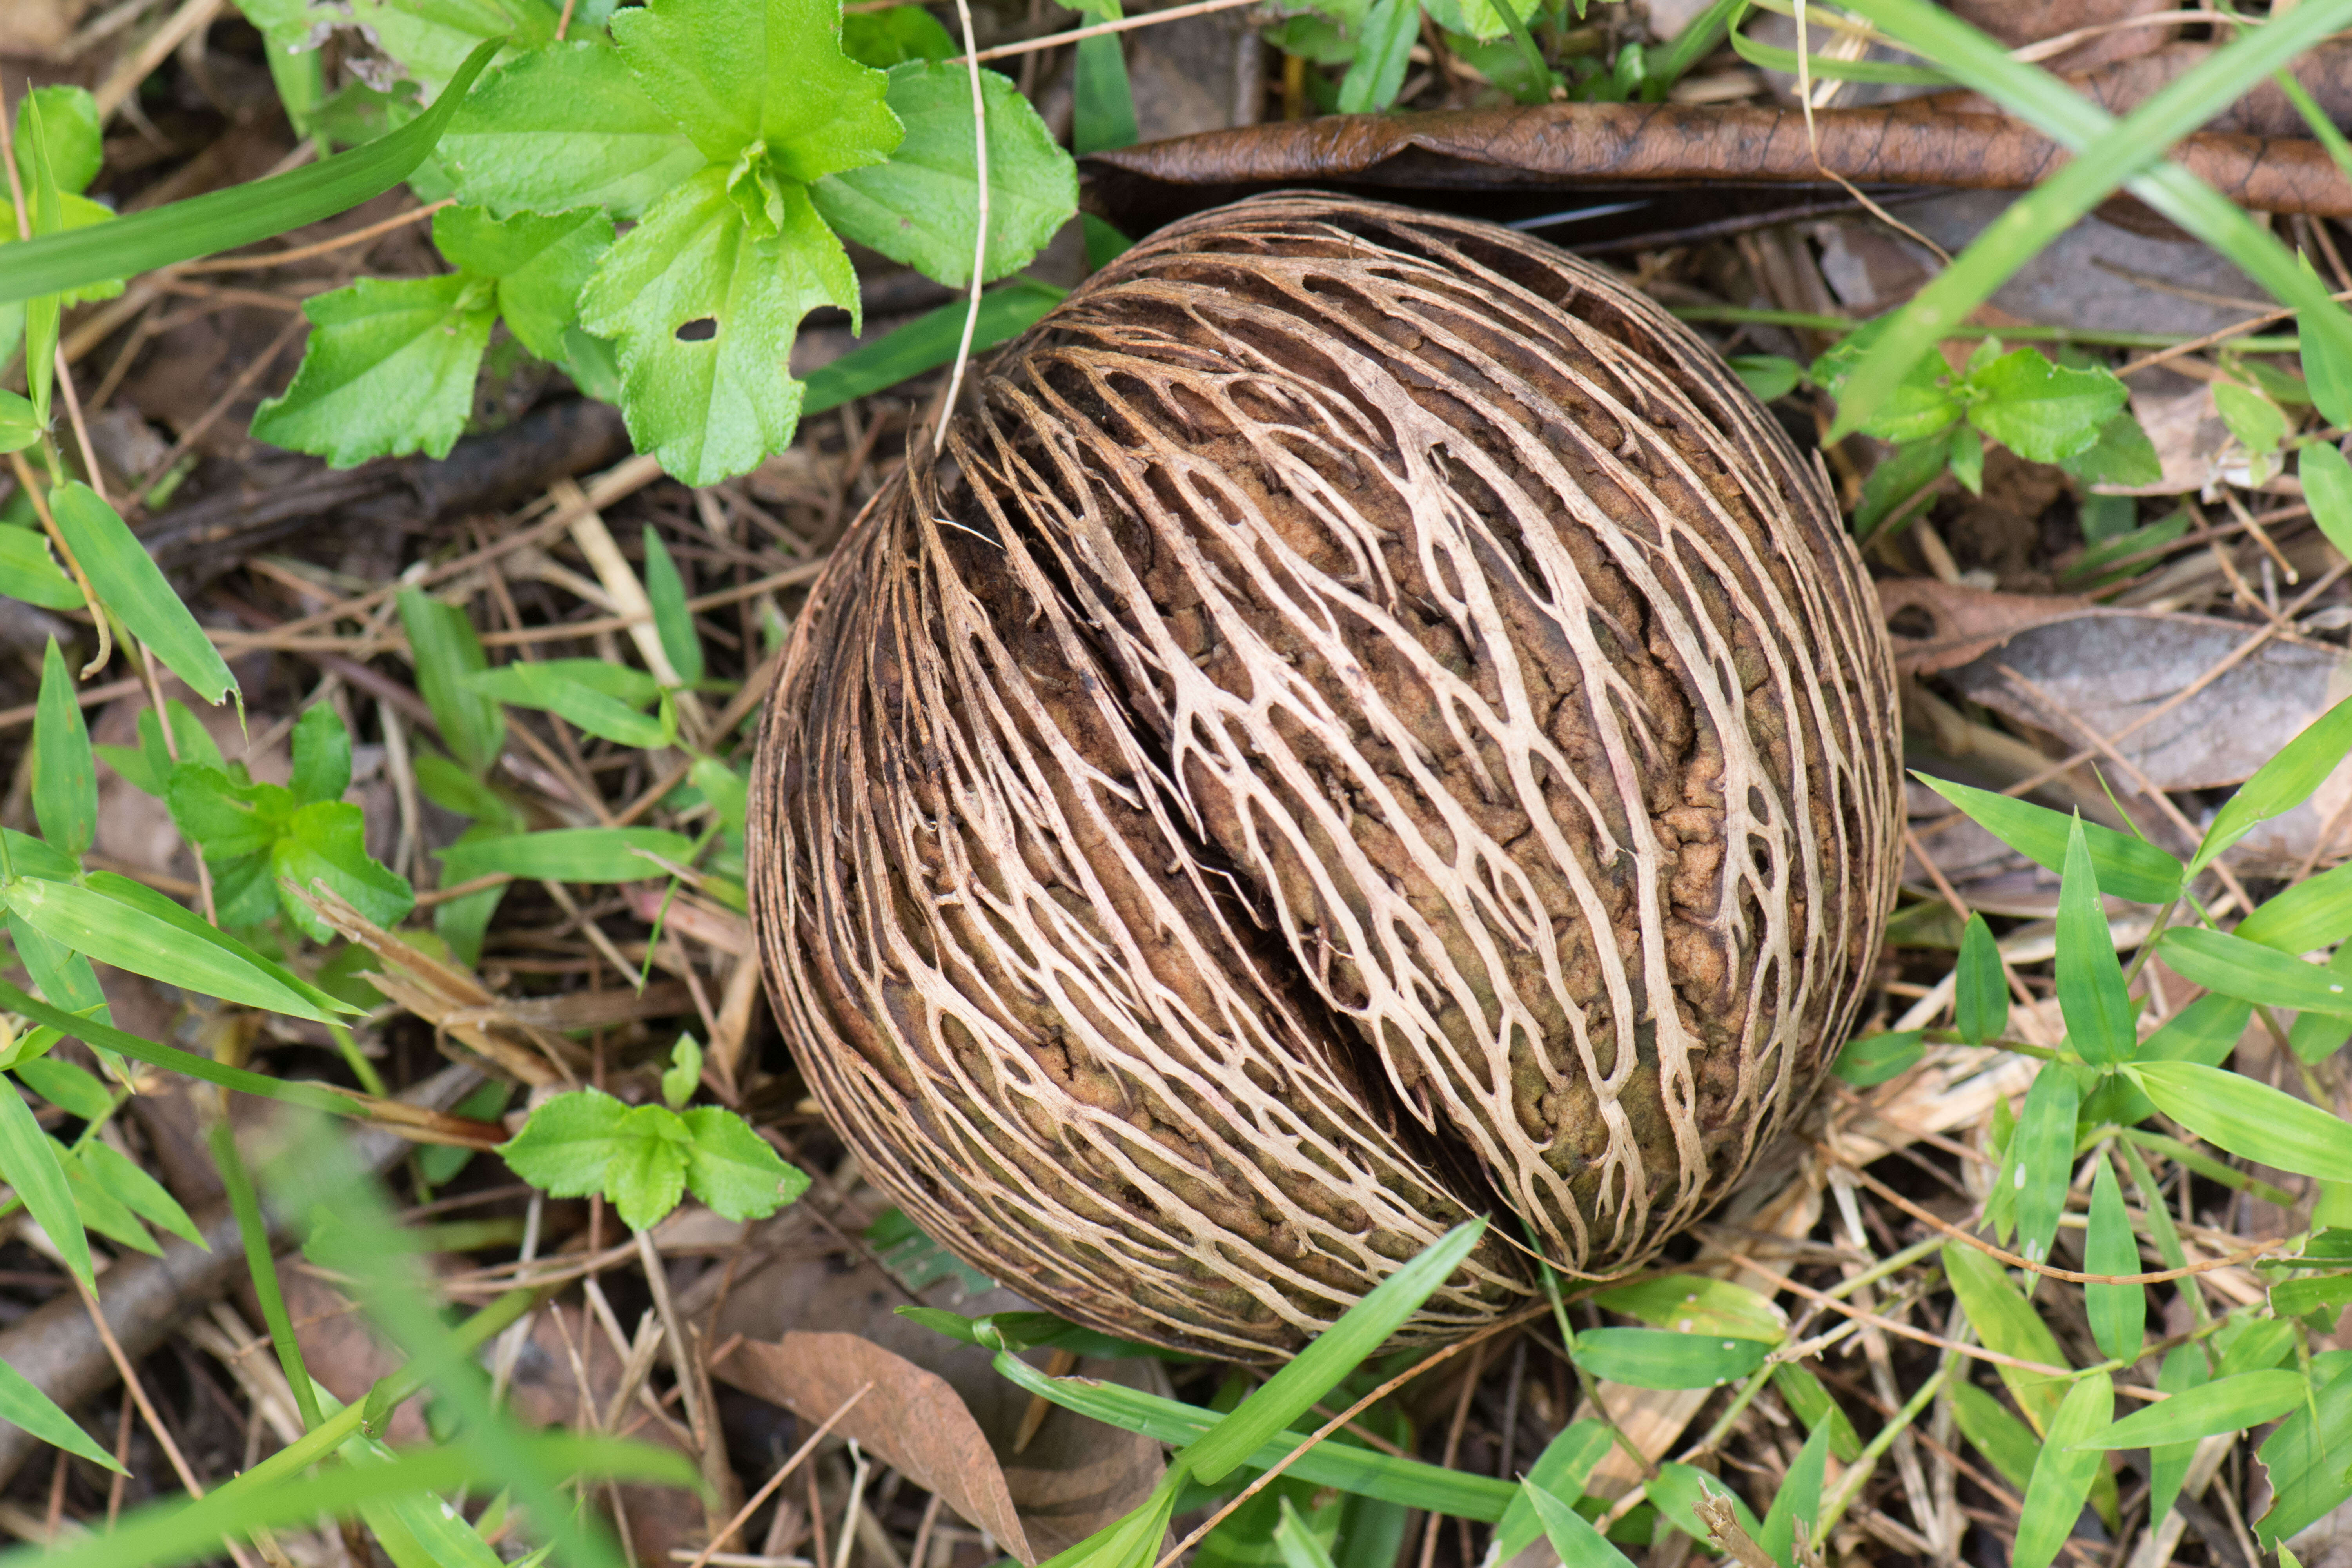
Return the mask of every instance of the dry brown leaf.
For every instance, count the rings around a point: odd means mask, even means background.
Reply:
[[[777,1342],[746,1342],[723,1363],[729,1382],[790,1410],[807,1425],[824,1422],[868,1384],[872,1385],[835,1424],[834,1432],[861,1443],[917,1484],[938,1494],[950,1511],[984,1531],[1025,1563],[1037,1562],[1014,1507],[1004,1476],[973,1415],[945,1380],[856,1334],[842,1332],[794,1332]]]
[[[2013,595],[1974,589],[1929,579],[1883,579],[1876,585],[1902,674],[1918,676],[1955,668],[1982,657],[2028,630],[2054,622],[2110,613],[2080,596]]]

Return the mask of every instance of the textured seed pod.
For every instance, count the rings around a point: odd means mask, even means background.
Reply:
[[[753,906],[779,1015],[820,1101],[872,1179],[952,1250],[1043,1304],[1115,1334],[1255,1357],[1294,1349],[1405,1258],[1472,1213],[1496,1214],[1486,1241],[1401,1337],[1454,1338],[1528,1299],[1525,1237],[1573,1277],[1625,1272],[1711,1205],[1811,1091],[1850,1023],[1895,889],[1898,798],[1892,665],[1872,595],[1822,479],[1709,347],[1603,272],[1497,226],[1362,203],[1278,195],[1164,229],[1090,280],[989,364],[940,462],[919,450],[849,531],[798,623],[762,731],[752,814]]]

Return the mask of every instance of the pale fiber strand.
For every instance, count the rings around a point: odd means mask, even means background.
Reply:
[[[968,308],[946,395],[940,406],[933,449],[935,458],[942,450],[968,363],[982,301],[990,224],[990,183],[984,97],[968,0],[956,0],[967,55],[966,63],[973,107],[977,195],[976,234]]]

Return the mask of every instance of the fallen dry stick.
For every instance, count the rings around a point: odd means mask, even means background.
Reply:
[[[1570,103],[1402,115],[1334,116],[1207,132],[1094,154],[1087,162],[1096,194],[1112,220],[1229,199],[1248,189],[1314,182],[1426,189],[1535,190],[1603,183],[1819,184],[1823,172],[1865,184],[2020,189],[2036,184],[2068,157],[2063,148],[2014,121],[1992,114],[1955,114],[1913,100],[1886,106],[1816,111],[1819,164],[1800,111],[1775,108]],[[2199,133],[2175,145],[2171,158],[2242,205],[2265,212],[2352,216],[2352,190],[2320,144],[2307,138]]]

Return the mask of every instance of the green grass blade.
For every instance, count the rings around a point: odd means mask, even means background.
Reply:
[[[336,216],[393,188],[421,165],[476,79],[505,41],[488,40],[472,51],[430,109],[409,124],[365,145],[284,174],[202,195],[106,223],[0,247],[0,304],[52,294],[247,245]]]
[[[0,1079],[0,1172],[76,1275],[94,1288],[94,1277],[87,1237],[57,1152],[12,1081]]]
[[[53,489],[49,500],[58,527],[107,610],[205,701],[217,704],[236,684],[224,660],[145,549],[114,509],[87,485],[70,480]]]
[[[2186,1061],[2142,1063],[2131,1069],[2158,1108],[2208,1142],[2234,1154],[2326,1181],[2352,1183],[2352,1126],[2329,1111],[2238,1073]]]
[[[1530,1483],[1525,1489],[1564,1568],[1633,1568],[1630,1559],[1562,1499],[1538,1485]]]
[[[816,369],[805,379],[802,418],[829,410],[855,398],[869,395],[948,363],[956,354],[968,306],[961,301],[934,310]],[[1049,284],[1024,279],[984,292],[971,347],[975,354],[1006,341],[1027,329],[1066,293]]]
[[[1509,1483],[1328,1440],[1304,1453],[1286,1469],[1285,1475],[1361,1495],[1394,1500],[1410,1507],[1488,1523],[1502,1520],[1518,1489]],[[1000,1353],[993,1363],[1002,1375],[1045,1400],[1122,1430],[1141,1433],[1175,1447],[1191,1444],[1207,1434],[1220,1420],[1216,1414],[1171,1399],[1084,1378],[1053,1378],[1013,1355]],[[1253,1468],[1266,1468],[1289,1455],[1303,1434],[1277,1434],[1244,1460]]]
[[[202,1233],[175,1198],[133,1161],[102,1140],[86,1141],[78,1155],[94,1182],[127,1208],[157,1227],[179,1237],[201,1249],[210,1250]]]
[[[1943,333],[1961,321],[2042,247],[2122,184],[2228,258],[2278,299],[2305,311],[2305,329],[2323,331],[2352,353],[2352,320],[2329,300],[2324,287],[2242,212],[2179,166],[2161,163],[2164,152],[2268,75],[2352,20],[2352,0],[2315,0],[2235,38],[2118,121],[2045,70],[2012,59],[1993,39],[1923,0],[1853,0],[1848,7],[2078,154],[2028,197],[2014,202],[1958,259],[1900,310],[1843,390],[1832,440],[1864,422]]]
[[[3,895],[10,910],[55,942],[94,959],[198,994],[322,1022],[336,1016],[223,945],[193,935],[143,910],[118,902],[86,886],[25,879],[8,886]]]
[[[2102,1153],[2097,1157],[2085,1238],[2085,1271],[2112,1275],[2140,1273],[2140,1254],[2111,1162]],[[2146,1306],[2145,1288],[2140,1284],[2087,1283],[2084,1287],[2086,1312],[2095,1341],[2103,1353],[2128,1366],[2138,1361],[2145,1342]]]
[[[2140,1409],[2084,1436],[2079,1447],[2104,1449],[2149,1447],[2195,1440],[2219,1433],[2238,1431],[2279,1418],[2303,1404],[2307,1382],[2300,1371],[2274,1369],[2242,1373],[2175,1393],[2170,1399]]]
[[[252,1179],[237,1147],[232,1124],[225,1118],[215,1122],[209,1136],[210,1149],[238,1224],[256,1295],[278,1360],[291,1389],[306,1432],[320,1426],[320,1413],[311,1378],[308,1373],[279,1280],[268,1229]]]
[[[64,1449],[120,1475],[128,1473],[114,1458],[47,1396],[7,1363],[0,1360],[0,1419],[21,1428],[46,1444]]]
[[[1651,75],[1644,86],[1644,96],[1662,100],[1677,80],[1722,43],[1728,30],[1738,26],[1748,7],[1748,0],[1715,0],[1707,8],[1691,20],[1651,60]]]
[[[2071,823],[2057,920],[2056,987],[2070,1043],[2085,1061],[2102,1067],[2129,1058],[2137,1042],[2133,1010],[2106,917],[2083,825],[2078,816]],[[2071,1120],[2067,1148],[2072,1148]]]
[[[47,841],[76,861],[88,851],[94,838],[98,798],[94,760],[86,724],[67,665],[53,637],[45,651],[34,726],[35,758],[31,791],[36,817]]]
[[[1380,1350],[1401,1325],[1449,1278],[1483,1237],[1487,1224],[1483,1217],[1456,1226],[1358,1301],[1292,1361],[1177,1458],[1196,1480],[1212,1486],[1291,1426],[1348,1374]]]
[[[2219,811],[2189,867],[2192,877],[2260,823],[2299,806],[2352,751],[2352,699],[2347,699],[2307,726],[2258,770]]]
[[[644,584],[655,617],[657,637],[664,651],[680,679],[689,686],[700,682],[704,672],[703,652],[689,607],[684,580],[657,530],[650,523],[645,525],[643,535],[645,559]]]
[[[1278,1498],[1279,1517],[1271,1538],[1285,1568],[1338,1568],[1328,1551],[1287,1496]]]
[[[683,865],[694,857],[694,841],[676,832],[640,827],[597,827],[555,830],[460,841],[440,852],[447,876],[460,882],[499,871],[523,879],[593,884],[628,883],[666,874],[646,854]]]
[[[496,762],[505,742],[505,717],[498,701],[471,689],[466,679],[488,668],[478,634],[462,608],[436,599],[419,589],[403,589],[397,602],[420,696],[425,700],[451,753],[473,773],[481,775]]]

